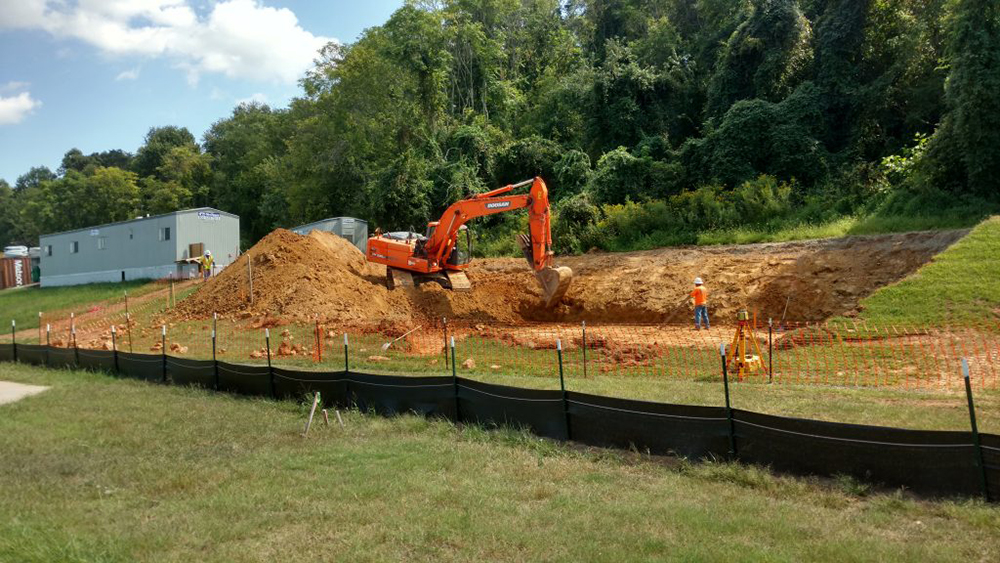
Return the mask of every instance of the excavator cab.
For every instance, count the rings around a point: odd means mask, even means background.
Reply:
[[[452,252],[447,261],[448,264],[454,266],[461,266],[469,264],[472,258],[473,246],[471,231],[466,225],[462,225],[459,229],[456,235],[456,243]]]

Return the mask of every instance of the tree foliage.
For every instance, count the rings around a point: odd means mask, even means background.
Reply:
[[[992,182],[1000,173],[1000,4],[985,0],[444,0],[407,2],[382,24],[368,29],[352,44],[327,44],[301,81],[301,94],[285,109],[245,103],[214,123],[199,141],[182,126],[153,126],[133,155],[120,149],[88,154],[71,148],[55,173],[44,167],[31,168],[11,186],[0,185],[0,239],[34,243],[39,233],[192,206],[211,205],[240,215],[245,243],[252,243],[274,228],[340,215],[355,215],[386,229],[421,228],[455,200],[536,175],[546,178],[559,215],[562,250],[583,251],[605,239],[595,228],[623,235],[670,225],[689,230],[738,227],[741,221],[759,225],[796,209],[846,213],[882,202],[893,189],[931,194],[934,202],[973,197],[1000,200]],[[497,215],[479,222],[495,241],[522,227],[515,216]]]

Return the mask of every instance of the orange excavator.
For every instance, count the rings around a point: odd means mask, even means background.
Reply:
[[[510,185],[457,202],[449,206],[438,221],[428,223],[426,235],[406,231],[382,233],[378,231],[367,242],[367,260],[387,266],[387,284],[390,289],[397,287],[411,287],[427,281],[434,281],[447,289],[467,290],[472,287],[465,273],[472,259],[472,237],[465,223],[474,218],[527,208],[529,217],[529,232],[518,237],[525,256],[542,288],[544,304],[548,308],[556,304],[567,291],[572,280],[572,269],[565,267],[554,267],[550,221],[550,210],[546,184],[539,176],[533,179]],[[528,194],[511,194],[514,190],[531,185]]]

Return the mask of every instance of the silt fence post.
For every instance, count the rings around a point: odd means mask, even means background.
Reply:
[[[116,326],[112,324],[111,331],[113,352],[114,368],[116,374],[119,372],[118,361],[117,345],[116,340]]]
[[[735,431],[730,399],[727,364],[726,357],[726,343],[720,344],[720,353],[722,364],[722,370],[724,386],[725,402],[725,407],[729,430],[729,442],[730,446],[729,453],[731,457],[735,458],[737,451],[735,441]]]
[[[447,318],[443,316],[442,321],[444,341],[444,354],[445,364],[447,368],[449,358],[448,347],[449,343],[447,322]]]
[[[348,335],[345,331],[344,336],[344,360],[345,374],[349,373],[349,342]]]
[[[560,383],[564,412],[565,424],[567,440],[571,440],[571,435],[570,416],[568,406],[568,397],[565,385],[561,340],[557,338],[557,351]]]
[[[167,371],[166,348],[166,325],[161,325],[161,335],[162,369],[162,382],[165,383],[167,382]]]
[[[216,351],[216,341],[217,339],[216,334],[216,330],[214,327],[211,333],[212,343],[213,373],[214,377],[214,386],[215,390],[219,390],[219,378],[218,365]]]
[[[271,352],[269,340],[269,328],[265,328],[265,340],[267,356],[267,363],[269,378],[269,385],[271,396],[274,398],[275,394],[274,375],[272,365],[271,356]]]
[[[970,418],[972,437],[975,450],[975,463],[980,472],[982,492],[985,501],[989,502],[990,499],[988,487],[987,474],[975,414],[975,410],[970,380],[969,364],[966,358],[962,358],[962,368]]]
[[[457,376],[455,348],[455,340],[453,335],[450,339],[451,357],[451,369],[452,373],[455,407],[456,410],[455,415],[455,422],[457,423],[461,421],[459,396],[459,388]]]
[[[15,330],[16,332],[16,320],[12,319],[11,326],[12,344],[13,356],[14,362],[17,362],[17,352]]]
[[[582,349],[583,371],[583,376],[586,380],[587,376],[587,347],[586,326],[586,322],[583,320],[581,324],[582,328]]]
[[[773,383],[773,319],[769,317],[768,324],[769,329],[768,334],[768,357],[769,365],[768,369],[769,383]]]

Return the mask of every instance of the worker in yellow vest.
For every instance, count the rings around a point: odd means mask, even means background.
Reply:
[[[199,263],[202,269],[203,279],[207,280],[211,276],[214,263],[214,258],[213,258],[210,250],[206,250],[203,256],[199,259]]]

